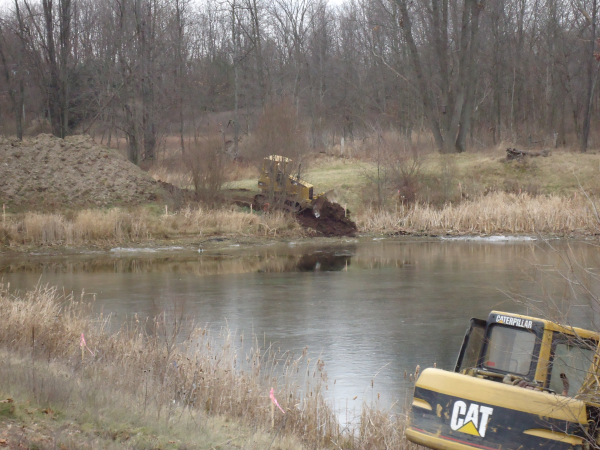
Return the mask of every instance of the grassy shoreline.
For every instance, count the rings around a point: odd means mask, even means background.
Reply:
[[[296,221],[293,215],[280,212],[263,213],[233,206],[215,209],[194,208],[188,207],[173,213],[159,212],[143,206],[129,211],[119,208],[73,211],[62,214],[29,213],[8,215],[0,222],[0,251],[27,251],[41,247],[64,248],[109,248],[125,244],[134,245],[178,245],[192,242],[197,246],[218,237],[241,240],[286,239],[310,239],[318,236],[311,230],[303,229]],[[571,236],[590,236],[600,233],[600,219],[593,200],[581,196],[533,196],[526,193],[516,194],[497,192],[471,200],[465,200],[457,204],[449,203],[440,208],[419,204],[398,206],[395,210],[365,209],[354,215],[360,235],[454,235],[533,234]]]
[[[0,422],[8,432],[1,436],[12,447],[23,439],[22,426],[37,432],[37,448],[55,448],[58,438],[63,448],[117,448],[121,445],[132,448],[270,448],[290,449],[313,448],[374,449],[385,448],[415,448],[404,439],[404,417],[367,404],[349,428],[341,429],[340,422],[323,395],[329,383],[323,360],[311,360],[306,351],[298,356],[261,346],[253,340],[243,347],[244,337],[221,330],[218,336],[208,330],[190,326],[173,314],[163,314],[151,321],[131,321],[115,334],[108,333],[106,319],[89,317],[89,306],[79,299],[61,294],[55,288],[43,287],[16,296],[0,285],[0,309],[4,312],[0,325],[0,359]],[[268,395],[272,386],[286,415],[272,409]],[[87,348],[80,348],[81,332],[85,335]]]

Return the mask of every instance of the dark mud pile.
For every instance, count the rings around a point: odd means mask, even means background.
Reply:
[[[320,217],[316,218],[311,209],[306,209],[297,215],[297,220],[303,227],[312,229],[316,231],[318,235],[327,237],[342,236],[354,236],[357,231],[356,224],[349,219],[345,213],[344,209],[339,204],[325,201],[320,209]]]

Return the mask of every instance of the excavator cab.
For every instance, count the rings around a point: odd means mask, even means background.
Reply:
[[[591,393],[598,390],[597,368],[598,334],[584,329],[562,326],[550,321],[521,315],[492,311],[487,320],[472,319],[467,330],[453,372],[426,368],[416,382],[409,424],[406,434],[410,441],[435,449],[531,449],[548,448],[559,449],[584,448],[596,440],[596,426],[600,405]]]

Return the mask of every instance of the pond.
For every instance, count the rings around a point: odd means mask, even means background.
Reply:
[[[125,249],[65,256],[35,255],[0,257],[0,275],[13,291],[30,289],[38,283],[54,285],[77,294],[85,291],[86,302],[94,300],[93,309],[96,314],[111,315],[114,330],[128,317],[153,317],[163,312],[180,314],[216,332],[225,326],[238,334],[255,335],[262,343],[300,354],[307,345],[310,354],[323,360],[330,381],[328,394],[339,406],[380,399],[382,406],[403,405],[412,394],[412,385],[403,375],[414,373],[416,365],[452,369],[470,317],[486,318],[491,309],[536,315],[547,306],[547,298],[557,305],[565,301],[567,291],[554,267],[569,250],[573,258],[593,269],[600,266],[596,263],[597,247],[584,242],[553,241],[549,244],[533,240],[493,237],[486,239],[438,239],[364,238],[339,240],[317,245],[305,242],[284,242],[242,247],[225,243],[221,248],[202,252],[187,248]],[[573,325],[596,328],[597,317],[584,298],[568,310]]]

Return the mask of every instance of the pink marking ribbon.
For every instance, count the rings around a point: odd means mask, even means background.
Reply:
[[[281,410],[284,415],[285,413],[286,412],[282,409],[277,400],[275,397],[274,393],[274,389],[272,387],[270,393],[270,398],[275,405]]]
[[[80,347],[85,347],[94,357],[94,354],[89,348],[86,343],[84,336],[84,335],[82,332],[80,339]]]

